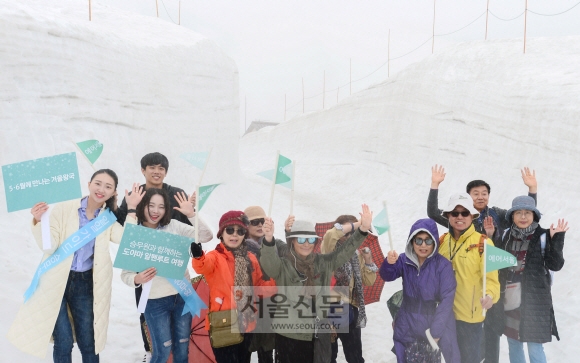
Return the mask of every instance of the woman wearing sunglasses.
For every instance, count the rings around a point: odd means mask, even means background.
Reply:
[[[456,283],[451,263],[437,252],[438,233],[436,223],[431,219],[420,219],[414,223],[411,228],[404,253],[399,256],[394,250],[388,252],[387,256],[380,269],[380,276],[386,281],[393,281],[402,276],[403,282],[403,302],[395,318],[393,339],[398,363],[404,363],[410,360],[406,355],[411,355],[413,350],[419,350],[429,354],[433,350],[440,349],[447,363],[461,363],[456,334],[455,319],[453,315],[453,305],[456,287]]]
[[[325,361],[330,358],[330,327],[318,323],[325,318],[323,307],[330,304],[324,297],[330,297],[330,281],[335,270],[346,263],[354,254],[356,249],[362,244],[371,226],[372,213],[367,205],[363,204],[361,213],[360,224],[346,223],[341,227],[344,234],[356,229],[353,235],[343,244],[330,254],[313,254],[314,246],[318,239],[314,225],[306,221],[295,221],[287,235],[290,247],[283,257],[279,256],[274,240],[274,225],[271,219],[267,218],[264,225],[265,236],[262,245],[260,262],[265,272],[274,279],[279,287],[279,297],[276,311],[283,312],[274,316],[272,320],[276,334],[276,363],[289,363],[293,362],[306,363]]]
[[[449,220],[449,232],[440,238],[439,253],[450,261],[453,267],[457,284],[454,302],[454,313],[456,321],[457,338],[461,356],[461,363],[480,363],[480,348],[483,336],[484,309],[489,309],[500,299],[500,289],[497,270],[485,273],[484,269],[483,242],[493,247],[493,242],[475,230],[473,219],[478,217],[479,213],[473,206],[473,201],[470,195],[466,193],[452,195],[447,206],[441,214]],[[489,218],[483,222],[489,225],[485,228],[493,227],[493,223]],[[483,278],[486,278],[486,292],[483,292]]]
[[[210,288],[209,313],[230,310],[237,310],[239,330],[243,335],[243,340],[239,343],[221,347],[212,347],[217,363],[245,363],[249,354],[248,349],[252,339],[252,332],[255,328],[258,315],[255,308],[247,308],[248,298],[254,296],[254,287],[262,287],[260,292],[271,297],[276,291],[275,283],[272,279],[264,280],[260,266],[256,257],[248,251],[247,243],[249,219],[242,211],[229,211],[220,217],[218,236],[220,242],[213,251],[204,253],[199,243],[191,243],[192,266],[197,273],[203,274]],[[210,319],[209,314],[206,318],[206,330],[210,328]]]
[[[152,344],[152,352],[151,363],[165,363],[172,351],[174,363],[186,363],[188,359],[189,336],[191,329],[191,313],[182,314],[185,302],[168,278],[156,276],[157,270],[153,267],[138,273],[126,270],[122,270],[121,277],[122,281],[132,288],[136,288],[147,282],[152,281],[149,297],[144,314],[146,323],[150,333]],[[133,223],[138,222],[141,226],[191,238],[195,238],[195,228],[172,218],[171,204],[168,193],[164,189],[148,188],[143,198],[135,209],[129,209],[127,220]],[[195,214],[193,206],[195,202],[195,192],[188,199],[184,192],[174,194],[179,206],[173,208],[186,216],[193,225]],[[212,232],[203,220],[199,219],[199,230],[198,237],[201,242],[209,242],[213,237]],[[186,277],[189,275],[186,269]]]

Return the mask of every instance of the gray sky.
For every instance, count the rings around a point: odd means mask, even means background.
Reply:
[[[240,132],[244,131],[244,121],[262,120],[280,122],[284,121],[285,97],[287,106],[286,120],[302,113],[302,80],[304,78],[305,112],[323,110],[322,90],[325,84],[324,108],[331,107],[345,97],[349,95],[350,61],[352,69],[353,93],[387,79],[387,66],[377,69],[387,61],[389,28],[391,33],[390,58],[390,73],[391,77],[404,67],[431,55],[431,41],[410,54],[400,58],[431,38],[433,23],[433,0],[358,0],[236,0],[211,0],[201,1],[181,0],[181,24],[217,42],[237,63],[240,76]],[[484,39],[487,0],[437,0],[435,34],[450,33],[476,21],[462,30],[449,35],[435,37],[435,53],[456,42]],[[488,39],[511,38],[523,38],[525,0],[490,0]],[[528,13],[527,36],[532,37],[572,35],[580,35],[580,4],[569,11],[559,16],[544,16]],[[97,2],[156,17],[155,0],[92,0]],[[580,0],[556,0],[552,1],[528,0],[528,9],[541,14],[553,14],[567,10],[577,4]],[[159,17],[165,21],[177,21],[179,0],[159,0]],[[508,21],[497,18],[511,19],[520,15],[516,20]],[[374,71],[372,75],[359,80]]]

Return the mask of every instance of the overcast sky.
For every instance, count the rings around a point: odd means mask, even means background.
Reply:
[[[352,64],[352,93],[387,79],[387,66],[379,67],[387,62],[388,54],[388,36],[390,28],[390,73],[391,77],[404,67],[431,55],[434,4],[433,0],[349,0],[209,0],[203,1],[181,0],[181,24],[217,42],[238,66],[240,78],[240,132],[254,120],[284,122],[285,98],[286,94],[286,120],[302,113],[302,78],[306,97],[305,112],[313,111],[332,106],[349,95],[350,62]],[[476,21],[464,29],[449,35],[435,36],[435,53],[456,42],[484,39],[485,32],[487,0],[436,0],[435,34],[447,34]],[[488,39],[511,38],[523,38],[525,0],[489,0]],[[580,4],[566,13],[556,16],[543,16],[528,12],[527,37],[580,35]],[[528,9],[539,14],[553,14],[567,10],[578,4],[580,0],[528,0]],[[155,0],[92,0],[97,2],[156,17]],[[159,0],[159,18],[169,22],[178,20],[179,0]],[[408,55],[404,56],[425,42],[423,46]],[[322,96],[323,86],[326,90],[324,100]]]

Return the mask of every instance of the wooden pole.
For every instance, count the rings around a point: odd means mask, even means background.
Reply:
[[[487,40],[488,30],[488,25],[489,9],[489,0],[487,0],[486,18],[486,22],[485,35],[485,40]]]
[[[339,101],[339,91],[340,87],[338,87],[337,90],[337,105]]]
[[[92,9],[91,0],[87,1],[89,2],[89,21],[92,21]]]
[[[528,2],[528,0],[526,0],[525,3],[524,22],[524,47],[523,52],[525,55],[526,51],[526,46],[527,20]]]
[[[247,96],[245,96],[245,108],[244,106],[245,116],[244,120],[245,124],[245,132],[247,129]]]
[[[388,69],[388,79],[390,76],[390,30],[389,28],[388,39],[388,63],[387,61]]]
[[[178,25],[180,25],[180,17],[181,5],[181,1],[179,1],[178,20]]]
[[[276,182],[276,178],[278,170],[278,165],[280,152],[281,151],[277,150],[276,160],[275,165],[272,183],[271,194],[269,206],[268,217],[271,217],[273,202],[274,193]]]
[[[196,195],[195,208],[195,218],[194,222],[195,232],[194,230],[195,236],[195,242],[198,243],[199,230],[198,226],[199,226],[198,220],[199,210],[199,189],[201,185],[209,160],[210,159],[213,148],[211,148],[206,159],[198,184],[195,191]]]
[[[284,116],[284,121],[286,121],[287,105],[287,96],[285,93],[285,101],[284,105],[285,103]]]
[[[391,252],[393,249],[394,251],[393,240],[392,242],[391,226],[388,218],[388,214],[387,205],[386,201],[383,201],[383,206],[385,210],[387,222],[388,226],[389,226],[388,231],[389,244]]]
[[[350,89],[349,94],[352,95],[352,60],[351,58],[349,59],[350,65],[350,69],[349,82],[349,86],[350,84],[349,89]]]
[[[432,54],[434,53],[434,49],[435,31],[435,15],[436,7],[436,0],[434,0],[434,14],[433,21],[432,38]]]
[[[305,100],[304,85],[304,80],[302,77],[302,85],[303,101],[303,114],[305,111]]]
[[[325,72],[324,70],[323,77],[323,96],[322,101],[323,111],[325,108]]]
[[[159,19],[159,13],[158,8],[159,10],[158,5],[158,0],[156,0],[156,14]]]
[[[290,207],[290,211],[289,215],[293,215],[293,209],[294,191],[295,175],[295,171],[296,161],[293,160],[292,163],[292,173],[291,192]]]
[[[487,253],[487,245],[486,241],[484,241],[484,245],[483,258],[484,261],[483,266],[483,292],[482,297],[484,297],[485,299],[486,293],[486,279],[487,275],[486,266],[487,256],[486,251]],[[485,317],[486,315],[486,309],[482,309],[482,316]]]

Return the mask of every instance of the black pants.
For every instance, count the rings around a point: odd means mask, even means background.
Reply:
[[[481,341],[483,338],[483,323],[468,323],[460,320],[456,320],[456,332],[458,344],[461,356],[461,363],[480,363],[480,353]]]
[[[484,336],[482,348],[482,359],[486,358],[485,359],[485,363],[499,363],[500,340],[500,336],[492,329],[490,324],[484,323],[484,330],[483,334]]]
[[[147,333],[145,330],[145,319],[144,314],[140,314],[140,328],[144,345],[144,348],[146,352],[151,352],[151,348],[150,348],[148,339],[147,338]],[[142,287],[140,286],[137,288],[135,288],[135,297],[137,306],[138,306],[140,298],[142,291]]]
[[[212,348],[215,358],[217,363],[246,363],[247,357],[251,354],[248,350],[250,346],[252,339],[252,333],[246,333],[242,342],[237,344],[225,347],[219,348]]]
[[[266,351],[261,347],[257,349],[258,361],[260,363],[272,363],[274,362],[273,357],[273,350]],[[251,361],[251,357],[252,353],[250,351],[247,356],[247,358],[246,363],[250,363]]]
[[[332,345],[332,350],[331,363],[336,363],[336,359],[338,354],[338,339],[341,340],[346,361],[349,363],[364,363],[364,359],[362,355],[362,350],[361,329],[356,327],[358,318],[358,308],[353,306],[351,311],[354,311],[354,316],[351,320],[352,322],[349,326],[349,331],[346,333],[337,333],[337,340]]]
[[[276,363],[313,363],[314,359],[314,341],[306,341],[288,338],[282,335],[276,334],[275,353]]]

